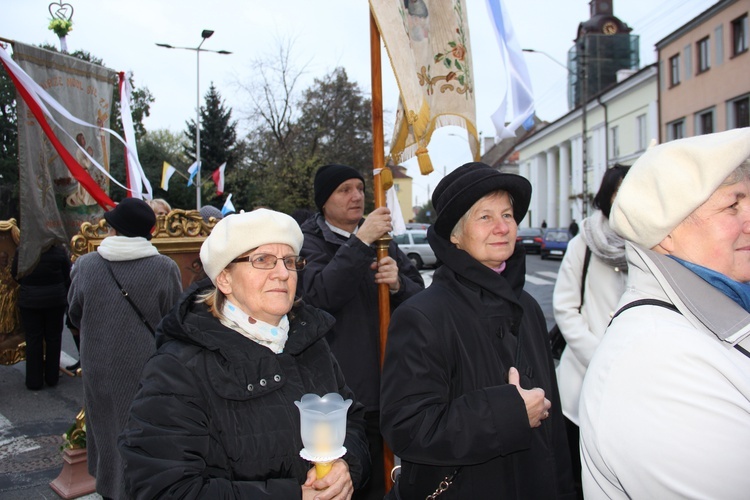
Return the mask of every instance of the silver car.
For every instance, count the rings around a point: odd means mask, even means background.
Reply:
[[[397,243],[400,249],[406,254],[417,269],[421,269],[425,266],[434,266],[437,261],[436,257],[432,249],[427,242],[426,230],[418,229],[407,229],[404,234],[393,236],[393,240]]]

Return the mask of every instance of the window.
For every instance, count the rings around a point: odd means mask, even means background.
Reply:
[[[674,140],[684,138],[685,134],[684,127],[684,118],[674,122],[668,123],[667,128],[668,140]]]
[[[647,148],[648,142],[647,117],[645,113],[636,117],[637,123],[637,132],[638,150],[643,151]]]
[[[697,68],[699,74],[708,71],[710,68],[710,52],[709,37],[706,37],[701,40],[697,42]]]
[[[748,16],[746,14],[732,21],[732,42],[733,46],[732,55],[736,56],[747,51],[748,49]]]
[[[409,235],[406,233],[402,234],[393,236],[393,241],[394,241],[399,245],[408,245],[410,244]]]
[[[615,126],[610,129],[610,157],[615,159],[619,157],[619,126]]]
[[[679,68],[680,62],[680,58],[679,54],[674,56],[669,59],[670,69],[670,86],[677,86],[680,82],[680,73]]]
[[[728,111],[730,128],[741,128],[750,126],[750,96],[745,95],[744,97],[736,99],[730,102]]]
[[[696,131],[697,135],[702,134],[709,134],[714,132],[714,115],[713,110],[704,112],[698,114],[697,118],[696,127]]]

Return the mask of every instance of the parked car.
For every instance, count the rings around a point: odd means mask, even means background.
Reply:
[[[432,224],[428,223],[412,222],[407,222],[409,223],[405,223],[406,229],[418,229],[427,230],[430,226]]]
[[[518,228],[517,237],[516,245],[523,245],[527,254],[536,253],[540,253],[541,244],[542,244],[543,231],[539,228]]]
[[[408,257],[417,269],[421,269],[425,266],[435,266],[437,259],[433,250],[428,244],[426,235],[427,231],[420,229],[407,229],[404,234],[393,236],[393,240],[397,243],[399,247]]]
[[[540,252],[541,259],[545,259],[555,257],[562,259],[567,249],[568,243],[571,238],[569,231],[566,229],[548,229],[544,234],[541,245]]]

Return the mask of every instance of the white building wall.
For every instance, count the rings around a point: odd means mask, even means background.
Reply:
[[[531,208],[532,213],[524,225],[538,226],[545,217],[549,226],[567,227],[572,219],[580,221],[593,211],[591,203],[606,169],[616,162],[631,164],[643,151],[638,147],[637,116],[646,113],[649,137],[654,136],[658,129],[656,64],[641,70],[587,104],[587,156],[588,160],[587,191],[588,206],[586,214],[582,214],[583,168],[582,145],[582,123],[581,108],[574,110],[543,128],[518,144],[520,173],[532,182],[533,190]],[[610,131],[614,125],[619,129],[619,155],[611,158],[608,143]]]
[[[546,213],[543,219],[547,221],[548,227],[556,227],[556,222],[558,218],[558,214],[559,200],[557,195],[559,187],[558,179],[559,173],[558,154],[560,150],[552,149],[547,152],[547,183],[546,202],[547,208]]]

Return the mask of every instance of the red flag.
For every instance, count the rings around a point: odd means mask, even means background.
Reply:
[[[226,165],[226,161],[216,170],[212,174],[213,181],[215,182],[217,195],[222,195],[224,191],[225,176],[224,174]]]

